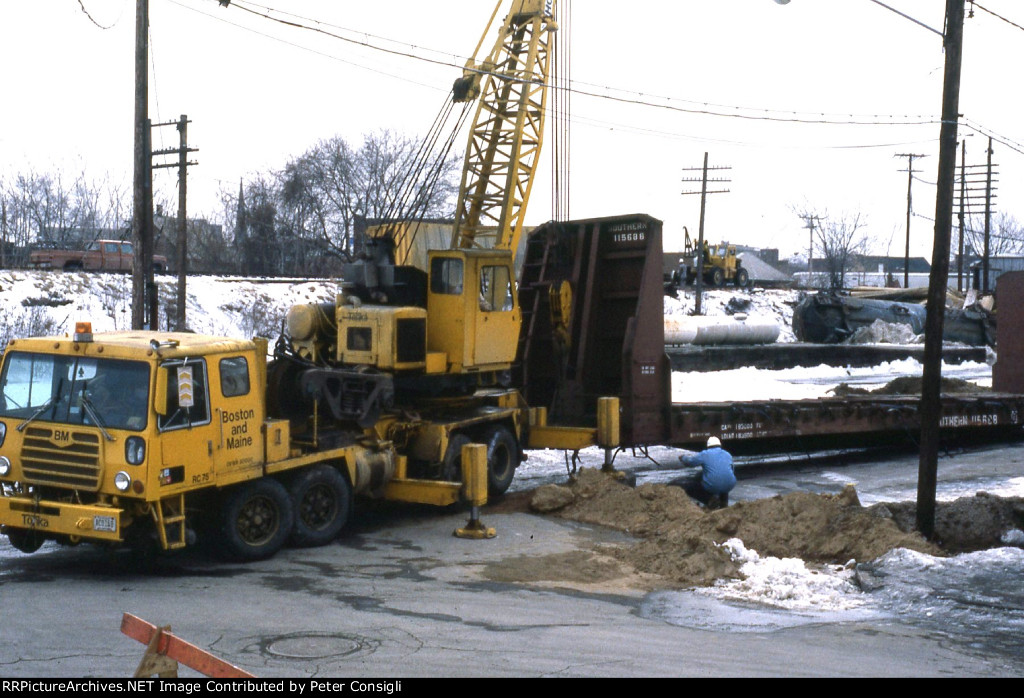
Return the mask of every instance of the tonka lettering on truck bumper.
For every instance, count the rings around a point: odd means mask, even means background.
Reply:
[[[42,500],[38,502],[30,498],[4,497],[0,499],[0,527],[36,530],[48,536],[68,536],[86,539],[122,542],[122,510],[116,508],[66,503]]]

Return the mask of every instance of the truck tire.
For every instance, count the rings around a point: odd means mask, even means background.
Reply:
[[[485,442],[487,446],[488,480],[488,496],[496,496],[504,494],[512,483],[516,469],[519,464],[519,448],[518,443],[511,430],[507,427],[499,425],[491,428],[485,434]]]
[[[334,467],[325,464],[308,468],[300,472],[290,483],[288,489],[295,515],[290,544],[299,547],[316,547],[324,545],[335,539],[347,522],[351,508],[351,490],[344,476]]]
[[[471,441],[467,435],[459,433],[452,435],[449,439],[442,466],[441,479],[447,482],[462,482],[461,452],[464,445],[468,445]]]
[[[20,552],[30,554],[36,552],[42,545],[45,541],[45,536],[37,530],[31,529],[19,529],[11,528],[6,531],[7,535],[12,546]]]
[[[83,265],[79,262],[70,262],[65,264],[62,271],[69,272],[79,272],[83,270]]]
[[[719,287],[723,286],[725,279],[724,271],[721,268],[717,267],[711,272],[711,285],[715,287]]]
[[[223,501],[219,534],[219,541],[225,553],[232,558],[243,561],[255,561],[271,557],[285,544],[292,532],[294,517],[292,503],[287,491],[281,483],[271,478],[260,478],[240,485],[229,491]]]
[[[735,280],[735,285],[740,288],[744,288],[747,286],[749,279],[747,270],[741,267],[737,269]]]

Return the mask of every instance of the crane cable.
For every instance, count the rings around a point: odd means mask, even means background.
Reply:
[[[419,228],[417,224],[411,228],[401,226],[400,221],[416,221],[424,216],[441,175],[449,158],[455,142],[469,114],[471,104],[464,104],[461,113],[457,116],[455,126],[449,127],[454,106],[454,102],[449,94],[428,133],[423,140],[412,163],[399,183],[399,193],[392,201],[384,217],[391,222],[391,234],[395,244],[396,253],[412,249]],[[404,258],[394,260],[399,264],[404,264],[408,261]],[[443,145],[437,147],[443,136]]]
[[[552,61],[552,123],[551,132],[554,143],[551,150],[552,176],[552,189],[551,198],[554,221],[564,221],[569,219],[570,188],[569,183],[571,99],[571,71],[570,52],[571,36],[569,30],[571,15],[571,0],[564,0],[559,4],[557,20],[559,29],[555,43]]]

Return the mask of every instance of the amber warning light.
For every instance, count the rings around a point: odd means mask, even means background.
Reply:
[[[77,322],[75,329],[74,340],[80,342],[91,342],[93,338],[91,322]]]

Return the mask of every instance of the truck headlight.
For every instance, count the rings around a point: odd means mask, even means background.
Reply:
[[[9,459],[5,456],[0,456],[0,477],[4,477],[8,476],[11,470],[11,463]]]
[[[142,464],[145,458],[145,452],[146,448],[145,441],[142,437],[133,436],[126,439],[125,450],[125,456],[128,463],[132,465],[138,465]]]
[[[131,477],[126,471],[119,471],[114,478],[114,484],[117,489],[122,492],[127,492],[131,485]]]
[[[2,446],[5,440],[6,434],[6,423],[0,420],[0,446]]]

